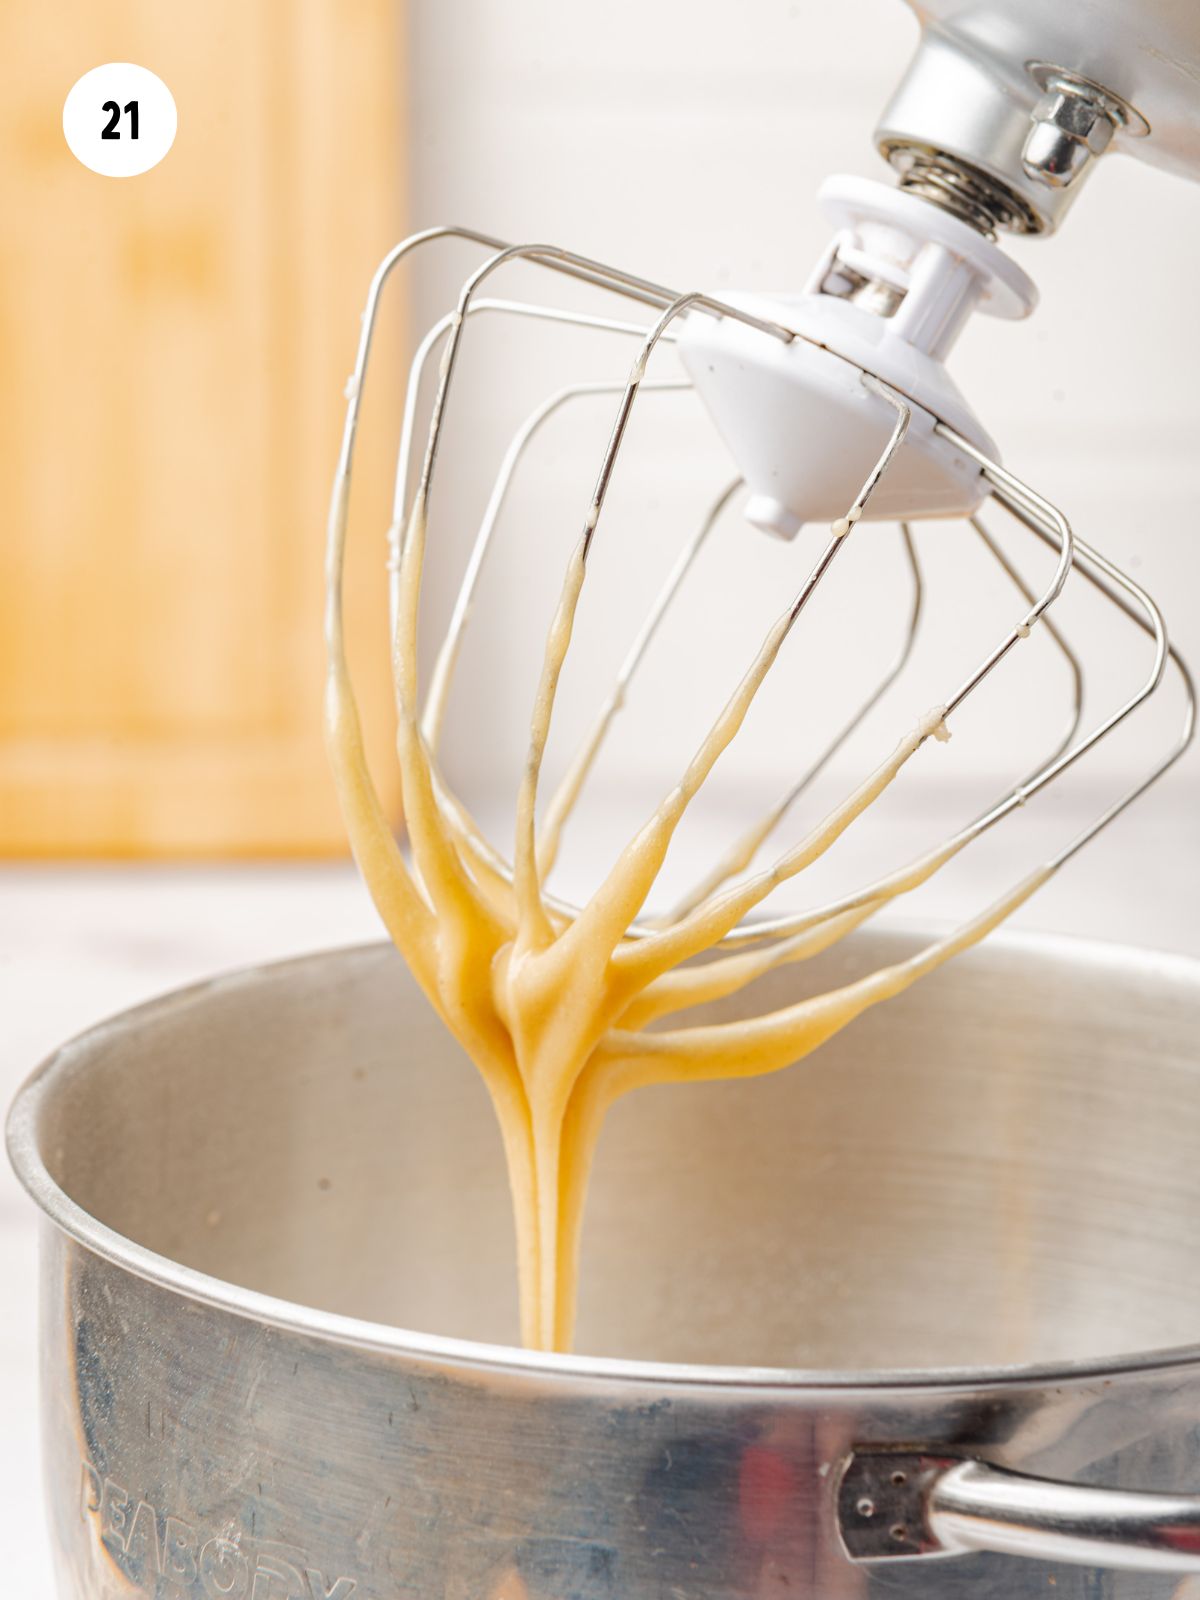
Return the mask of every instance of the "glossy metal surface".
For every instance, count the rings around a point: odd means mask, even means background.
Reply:
[[[1060,223],[1082,183],[1063,184],[1040,164],[1051,152],[1036,133],[1031,165],[1024,160],[1035,121],[1048,111],[1041,92],[1057,68],[1067,79],[1096,86],[1119,114],[1110,123],[1111,148],[1193,180],[1200,174],[1200,7],[1186,0],[974,0],[907,0],[923,26],[919,48],[882,116],[875,136],[882,150],[903,167],[922,152],[948,155],[995,182],[1010,202],[996,207],[998,225],[1024,231],[1051,231]],[[1076,179],[1113,159],[1087,159]]]
[[[1178,1495],[1200,1493],[1200,1117],[1200,967],[1180,959],[1059,942],[998,938],[849,1030],[806,1065],[763,1082],[649,1090],[617,1107],[602,1144],[589,1224],[578,1358],[534,1357],[503,1347],[515,1328],[511,1227],[497,1140],[483,1091],[388,950],[350,951],[221,979],[110,1023],[60,1052],[18,1100],[9,1134],[18,1169],[46,1212],[44,1278],[44,1448],[61,1600],[234,1596],[238,1600],[513,1600],[907,1597],[934,1600],[1053,1594],[1060,1600],[1183,1600],[1189,1579],[985,1553],[864,1567],[847,1560],[837,1532],[837,1480],[853,1450],[913,1445],[1070,1483]],[[911,949],[917,936],[891,933],[823,958],[822,982]],[[778,1004],[796,972],[771,978]]]
[[[980,1461],[891,1449],[853,1454],[844,1471],[838,1489],[838,1516],[844,1547],[854,1561],[894,1562],[983,1551],[1071,1563],[1093,1569],[1182,1574],[1200,1572],[1200,1496],[1169,1495],[1057,1482]]]
[[[1057,1485],[970,1460],[952,1468],[933,1488],[929,1513],[930,1528],[946,1553],[983,1549],[1054,1557],[1101,1568],[1115,1560],[1138,1571],[1200,1571],[1200,1498],[1139,1494],[1114,1490]]]

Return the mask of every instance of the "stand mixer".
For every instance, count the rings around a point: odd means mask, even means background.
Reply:
[[[971,315],[1024,319],[1037,303],[1033,280],[1003,252],[1004,234],[1053,235],[1095,168],[1121,151],[1192,178],[1200,174],[1200,111],[1187,64],[1200,57],[1200,30],[1182,8],[1166,4],[1043,7],[1032,3],[921,6],[922,41],[875,134],[895,183],[831,176],[817,198],[835,231],[801,292],[709,294],[663,285],[551,244],[512,245],[466,228],[434,228],[402,242],[384,260],[369,291],[329,520],[330,636],[340,651],[339,587],[357,420],[381,293],[399,263],[456,239],[477,247],[482,259],[417,347],[407,387],[390,540],[393,636],[399,625],[402,552],[415,505],[425,516],[463,344],[479,316],[548,323],[629,338],[635,353],[625,381],[568,383],[536,407],[517,430],[500,463],[421,709],[421,737],[435,767],[450,682],[513,479],[549,418],[582,399],[612,393],[616,414],[583,517],[577,553],[586,566],[640,395],[691,389],[701,399],[737,473],[681,550],[578,751],[545,809],[536,851],[539,888],[554,865],[563,828],[662,622],[706,540],[739,492],[746,523],[784,541],[827,528],[807,576],[763,648],[772,658],[850,539],[879,538],[859,524],[898,522],[912,589],[907,635],[898,655],[868,695],[675,909],[685,917],[752,866],[760,848],[900,675],[929,616],[923,598],[921,520],[958,519],[996,562],[1021,602],[1012,621],[921,722],[920,741],[952,732],[955,713],[1040,624],[1070,667],[1066,730],[1025,774],[937,848],[831,902],[799,912],[763,910],[756,890],[718,942],[723,948],[801,934],[913,887],[1093,751],[1110,732],[1144,708],[1174,666],[1186,701],[1177,740],[1044,865],[1052,875],[1176,761],[1193,734],[1194,690],[1158,607],[1144,589],[1071,528],[1063,512],[1001,464],[999,450],[946,368],[956,339]],[[1130,637],[1149,636],[1150,664],[1139,687],[1083,728],[1084,665],[1050,615],[1065,586],[1082,582],[1109,603]],[[492,297],[492,278],[520,264],[533,265],[547,286],[564,277],[598,292],[600,308]],[[1002,509],[1014,536],[1051,551],[1052,571],[1033,586],[979,512]],[[485,872],[510,877],[507,859],[471,825],[468,851]],[[443,807],[464,826],[465,811],[438,774]],[[422,396],[440,360],[421,448]],[[653,931],[644,911],[626,929],[632,939]],[[724,712],[739,725],[750,701],[733,698]],[[569,919],[576,911],[547,894],[547,904]],[[793,872],[777,865],[772,891]],[[530,754],[535,781],[544,750]],[[766,673],[761,652],[750,674]]]

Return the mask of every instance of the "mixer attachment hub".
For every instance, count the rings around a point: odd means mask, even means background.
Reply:
[[[823,184],[818,201],[837,230],[802,294],[776,297],[731,295],[729,302],[794,331],[791,342],[764,340],[745,322],[689,314],[679,333],[680,358],[731,450],[751,491],[747,519],[767,531],[789,539],[807,522],[833,523],[850,504],[865,464],[880,453],[895,419],[877,384],[903,396],[913,413],[905,440],[865,514],[869,519],[969,515],[987,493],[977,465],[934,426],[940,419],[989,458],[997,450],[943,364],[967,319],[976,311],[1006,319],[1028,316],[1036,302],[1036,289],[1028,275],[973,226],[905,191],[845,175]]]
[[[901,175],[902,186],[988,235],[1003,232],[1049,234],[1056,230],[1100,155],[1111,146],[1143,138],[1150,130],[1147,120],[1118,90],[1050,59],[1094,62],[1089,69],[1115,78],[1141,99],[1144,51],[1136,32],[1136,6],[1118,26],[1134,31],[1126,52],[1096,61],[1095,38],[1060,32],[1055,15],[1061,8],[1029,2],[1018,33],[1006,38],[968,10],[952,19],[928,17],[929,10],[948,10],[948,5],[920,8],[924,25],[917,52],[885,111],[875,135],[878,149]],[[1150,159],[1156,155],[1157,140],[1144,146]],[[1028,46],[1021,55],[1012,52],[1019,39]],[[1125,82],[1136,69],[1134,87]]]
[[[1042,227],[1033,209],[1012,187],[963,158],[934,147],[899,139],[884,143],[880,149],[900,178],[900,191],[919,198],[960,221],[967,223],[988,240],[994,240],[998,232],[1037,233]]]

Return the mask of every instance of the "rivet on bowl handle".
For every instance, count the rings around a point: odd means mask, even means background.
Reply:
[[[862,1564],[987,1552],[1126,1571],[1200,1572],[1200,1496],[1170,1495],[1074,1485],[1027,1475],[981,1461],[917,1450],[856,1451],[845,1466],[838,1491],[839,1532],[849,1559]]]

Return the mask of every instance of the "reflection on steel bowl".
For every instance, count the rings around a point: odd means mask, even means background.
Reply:
[[[517,1350],[510,1197],[484,1089],[390,950],[372,946],[230,975],[114,1019],[63,1048],[22,1090],[9,1127],[18,1172],[43,1211],[43,1421],[50,1514],[61,1599],[419,1600],[813,1600],[1043,1596],[1159,1600],[1200,1592],[1200,1490],[1200,965],[1182,959],[1067,941],[1002,936],[856,1025],[803,1065],[768,1080],[643,1091],[618,1106],[602,1141],[586,1233],[578,1356],[541,1356]],[[822,958],[821,983],[908,953],[917,933],[880,932]],[[766,981],[778,1005],[798,978],[786,968]]]

